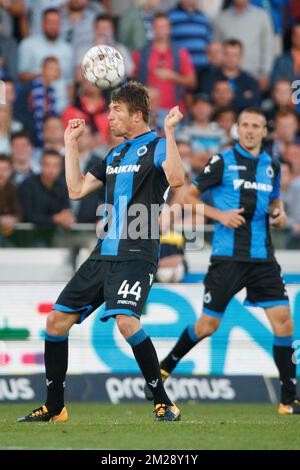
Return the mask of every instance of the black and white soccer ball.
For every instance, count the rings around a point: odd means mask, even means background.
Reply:
[[[88,82],[97,86],[101,89],[111,89],[117,87],[122,81],[125,75],[125,69],[123,57],[115,48],[105,45],[98,45],[100,46],[95,46],[88,50],[83,59],[82,66],[84,76]]]

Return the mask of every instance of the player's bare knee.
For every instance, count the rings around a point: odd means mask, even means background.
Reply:
[[[76,321],[74,317],[74,319],[69,317],[65,314],[63,314],[60,312],[53,310],[50,313],[47,318],[46,327],[47,333],[48,333],[55,336],[62,336],[67,334],[71,327],[73,323],[72,319],[73,320]]]
[[[293,334],[293,321],[292,319],[289,315],[288,317],[282,318],[277,321],[276,322],[273,326],[274,334],[277,336],[292,336]]]
[[[120,332],[125,339],[128,338],[138,331],[140,323],[138,319],[134,317],[125,315],[117,315],[116,317],[116,321]]]
[[[196,334],[198,337],[202,338],[210,336],[217,330],[220,323],[220,321],[218,318],[207,316],[209,315],[203,315],[200,319],[196,324],[195,328]]]

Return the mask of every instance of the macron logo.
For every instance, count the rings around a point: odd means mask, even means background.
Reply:
[[[269,184],[263,183],[246,181],[243,179],[235,179],[234,181],[233,179],[234,190],[236,190],[242,187],[245,189],[253,189],[258,191],[271,192],[272,192],[273,188],[273,186]]]
[[[140,168],[140,165],[125,165],[117,167],[108,166],[107,169],[106,174],[116,174],[123,173],[138,172]]]

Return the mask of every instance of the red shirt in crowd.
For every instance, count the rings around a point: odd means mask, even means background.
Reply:
[[[149,56],[148,69],[148,77],[145,85],[157,88],[160,92],[160,108],[169,109],[178,104],[176,102],[175,85],[173,81],[169,80],[163,80],[157,77],[154,70],[165,68],[174,71],[173,56],[171,47],[163,52],[157,49],[153,46]],[[183,48],[179,49],[180,67],[179,73],[185,76],[189,75],[195,71],[188,51]],[[133,59],[135,67],[135,71],[134,75],[138,78],[138,72],[140,65],[140,57],[141,51],[138,50],[133,52]]]
[[[108,112],[106,108],[106,104],[103,98],[96,107],[92,110],[88,105],[83,95],[79,99],[79,104],[67,107],[62,115],[62,119],[65,127],[67,127],[69,119],[84,119],[87,124],[91,125],[93,130],[99,132],[101,137],[101,141],[106,144],[109,142],[109,131]]]

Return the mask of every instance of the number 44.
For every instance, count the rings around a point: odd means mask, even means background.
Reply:
[[[118,292],[118,295],[121,295],[126,299],[128,295],[133,295],[137,301],[140,299],[141,295],[141,289],[140,282],[135,282],[135,284],[130,288],[129,284],[127,280],[124,280]]]

